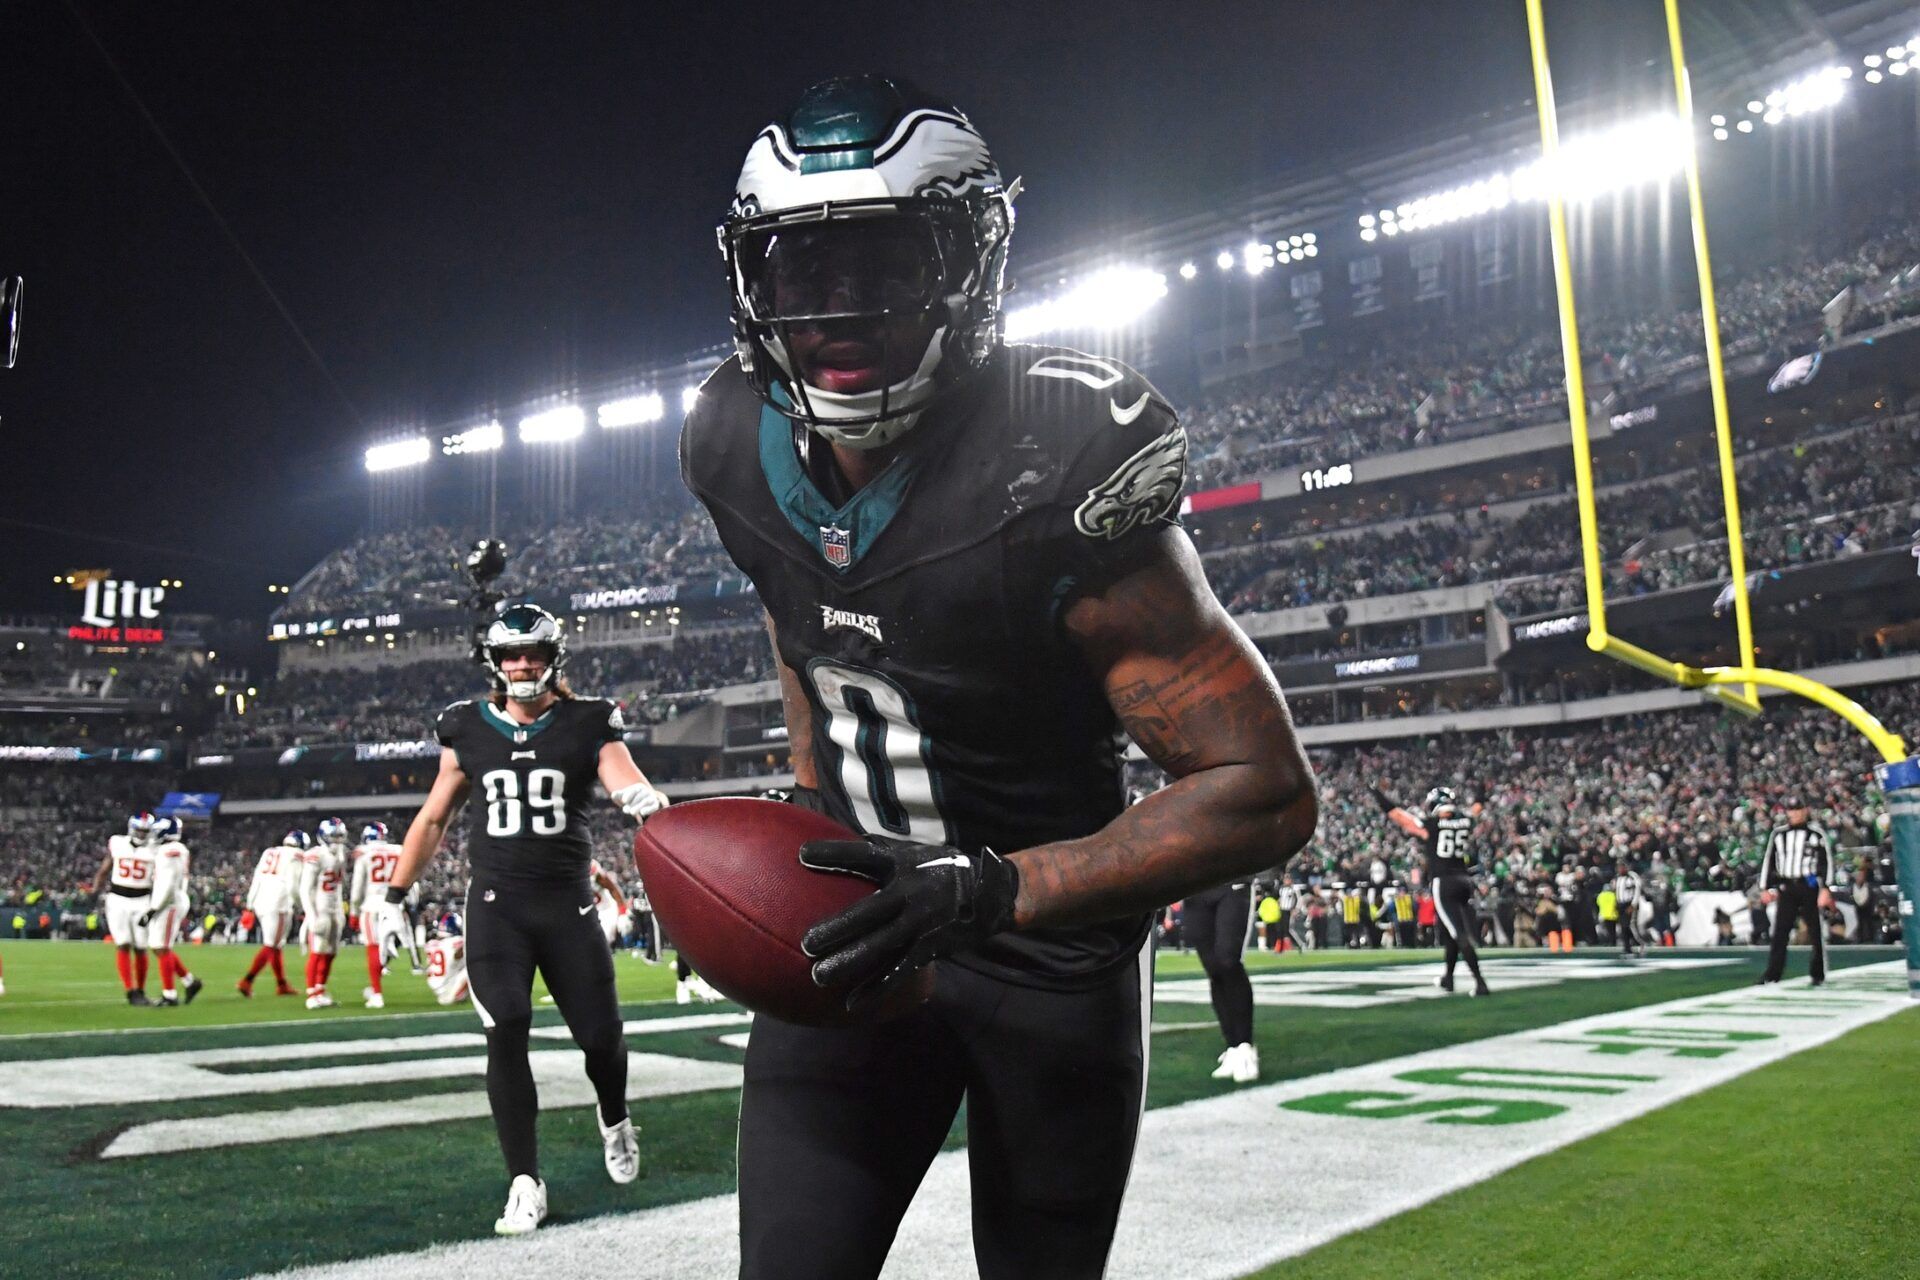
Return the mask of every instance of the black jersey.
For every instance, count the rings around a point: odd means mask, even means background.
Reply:
[[[619,706],[603,699],[560,699],[531,724],[521,725],[487,701],[454,702],[441,713],[434,728],[439,742],[455,751],[461,768],[471,782],[469,859],[475,883],[542,885],[585,883],[592,854],[586,810],[593,799],[601,745],[621,740],[624,728]]]
[[[1460,875],[1471,874],[1476,859],[1470,845],[1475,819],[1459,810],[1448,808],[1440,817],[1429,813],[1422,822],[1426,832],[1425,846],[1426,872],[1429,882],[1441,875],[1453,874]]]
[[[682,465],[689,486],[708,508],[732,560],[752,579],[774,623],[782,661],[798,675],[810,700],[821,787],[832,816],[860,831],[1005,853],[1096,832],[1124,809],[1123,735],[1103,690],[1059,626],[1066,604],[1143,562],[1160,529],[1176,521],[1187,442],[1170,406],[1137,374],[1121,364],[1054,347],[1004,347],[966,394],[935,406],[903,439],[901,451],[881,474],[841,504],[828,497],[835,481],[808,465],[826,462],[825,447],[757,396],[733,360],[706,382],[682,433]],[[1077,985],[1134,956],[1150,925],[1145,913],[1095,926],[1001,935],[959,962],[1038,985]]]

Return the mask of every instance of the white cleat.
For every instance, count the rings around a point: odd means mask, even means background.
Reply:
[[[693,994],[701,1003],[713,1003],[722,1001],[726,998],[698,974],[693,974],[687,982]]]
[[[323,991],[307,997],[305,1004],[307,1009],[314,1010],[335,1007],[335,1001]]]
[[[1259,1061],[1257,1048],[1250,1042],[1242,1042],[1223,1051],[1217,1059],[1218,1065],[1210,1077],[1217,1080],[1230,1080],[1236,1083],[1248,1083],[1258,1079]]]
[[[533,1232],[547,1216],[547,1200],[546,1189],[543,1182],[528,1175],[518,1175],[513,1179],[503,1214],[495,1222],[495,1232],[500,1235],[520,1235]]]
[[[610,1178],[615,1184],[624,1185],[632,1183],[638,1177],[640,1160],[636,1129],[630,1118],[625,1118],[611,1127],[601,1123],[600,1130],[603,1140],[605,1166]],[[597,1123],[599,1119],[597,1106],[595,1111]]]
[[[383,994],[368,987],[363,989],[363,999],[365,1007],[371,1009],[384,1009],[384,999]]]
[[[677,981],[675,999],[677,1004],[684,1005],[691,1003],[693,998],[689,980],[682,979]]]

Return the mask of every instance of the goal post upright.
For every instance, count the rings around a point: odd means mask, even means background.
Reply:
[[[1756,666],[1744,547],[1724,366],[1693,127],[1691,92],[1676,0],[1664,0],[1680,127],[1684,130],[1684,161],[1725,518],[1739,657],[1738,665],[1697,669],[1611,635],[1607,624],[1590,435],[1560,164],[1559,134],[1541,0],[1524,0],[1541,137],[1544,181],[1567,389],[1588,622],[1588,648],[1682,687],[1698,690],[1747,715],[1759,714],[1758,685],[1776,688],[1807,699],[1840,716],[1866,737],[1884,761],[1875,774],[1887,800],[1898,874],[1900,923],[1906,953],[1909,994],[1920,998],[1920,757],[1908,758],[1905,741],[1855,701],[1805,675]]]

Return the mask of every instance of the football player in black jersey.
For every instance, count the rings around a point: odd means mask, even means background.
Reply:
[[[1452,992],[1456,963],[1463,957],[1474,978],[1473,996],[1490,994],[1479,967],[1475,934],[1472,834],[1482,807],[1477,803],[1464,810],[1451,787],[1437,785],[1428,792],[1421,816],[1398,806],[1378,785],[1372,791],[1390,822],[1425,844],[1425,877],[1442,927],[1445,970],[1437,985],[1443,990]]]
[[[1105,1268],[1145,1094],[1152,913],[1161,905],[1285,860],[1311,837],[1317,814],[1312,777],[1273,674],[1211,594],[1177,516],[1187,442],[1169,404],[1124,364],[1066,349],[1003,343],[1001,305],[1013,196],[976,130],[956,108],[892,80],[862,75],[818,84],[753,142],[720,236],[731,279],[737,353],[703,385],[682,432],[683,473],[765,606],[781,684],[798,802],[823,810],[863,838],[805,845],[803,864],[874,881],[879,891],[807,934],[815,980],[863,1007],[937,960],[929,1001],[895,1019],[850,1030],[812,1030],[757,1017],[747,1052],[738,1143],[743,1277],[874,1277],[923,1175],[965,1099],[976,1263],[982,1277],[1097,1277]],[[1129,809],[1120,765],[1127,733],[1175,780]]]
[[[666,804],[631,760],[616,703],[576,696],[560,675],[567,655],[558,621],[538,606],[522,604],[503,609],[485,631],[480,649],[495,686],[489,698],[452,703],[437,718],[436,735],[443,746],[439,775],[407,834],[385,909],[399,912],[408,890],[437,850],[457,809],[477,785],[481,797],[471,808],[468,848],[471,876],[464,912],[467,971],[472,1002],[485,1028],[488,1049],[487,1092],[510,1181],[507,1207],[495,1225],[501,1235],[531,1232],[546,1215],[546,1189],[538,1174],[536,1135],[537,1094],[528,1056],[532,981],[537,968],[583,1054],[594,1090],[607,1170],[615,1183],[629,1183],[638,1175],[639,1145],[626,1106],[627,1058],[612,961],[595,908],[586,808],[597,780],[616,804],[639,822]]]

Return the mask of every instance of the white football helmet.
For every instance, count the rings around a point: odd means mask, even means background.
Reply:
[[[337,849],[346,847],[349,841],[349,828],[343,819],[332,817],[322,820],[318,825],[317,830],[321,842]]]
[[[864,74],[827,80],[808,89],[794,109],[762,130],[749,149],[727,217],[717,232],[732,287],[732,315],[737,353],[752,384],[773,406],[834,443],[865,450],[887,444],[909,429],[933,400],[985,365],[1000,341],[1005,264],[1019,182],[1005,184],[981,137],[961,111],[900,81]],[[924,316],[934,327],[910,374],[873,391],[835,392],[811,385],[797,373],[790,340],[793,327],[853,320],[882,321]]]
[[[552,688],[566,662],[567,652],[564,635],[556,618],[538,605],[523,603],[507,607],[489,624],[480,646],[483,662],[499,687],[514,701],[534,701]],[[511,653],[535,648],[545,656],[548,664],[539,677],[530,681],[509,681],[500,663]]]

